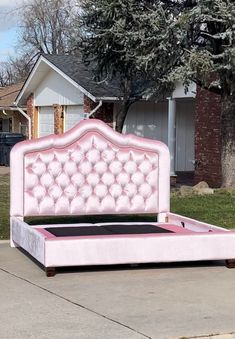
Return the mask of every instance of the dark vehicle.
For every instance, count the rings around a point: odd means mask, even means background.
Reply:
[[[13,146],[17,143],[21,141],[25,140],[25,136],[23,134],[19,133],[1,132],[0,135],[0,165],[7,166],[11,165],[10,164],[10,152]]]

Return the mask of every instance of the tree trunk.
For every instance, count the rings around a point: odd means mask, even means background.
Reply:
[[[222,139],[221,148],[221,157],[222,179],[222,187],[235,187],[235,96],[224,95],[226,96],[222,96],[222,100],[221,123],[221,135]]]
[[[126,116],[128,112],[129,108],[131,104],[129,101],[123,101],[121,105],[121,107],[119,111],[116,116],[116,131],[120,133],[122,133],[123,128]]]

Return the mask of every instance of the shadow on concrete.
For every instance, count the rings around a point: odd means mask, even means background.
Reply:
[[[214,261],[202,261],[182,262],[160,263],[155,263],[133,264],[122,264],[106,265],[78,266],[60,267],[56,267],[56,273],[62,274],[71,273],[91,272],[112,271],[120,271],[135,270],[168,269],[190,268],[203,267],[218,267],[225,266],[225,261],[221,260],[216,260]],[[38,266],[41,270],[45,270],[45,267],[33,257],[26,251],[18,246],[17,250],[18,250],[27,257]]]

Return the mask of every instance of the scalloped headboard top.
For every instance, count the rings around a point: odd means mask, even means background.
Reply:
[[[170,163],[168,149],[163,143],[130,135],[123,135],[115,132],[102,121],[92,119],[82,121],[72,129],[62,135],[52,135],[38,139],[22,142],[15,145],[11,153],[11,216],[31,216],[105,214],[119,214],[156,213],[169,211]]]

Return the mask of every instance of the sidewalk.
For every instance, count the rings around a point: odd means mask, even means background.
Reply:
[[[52,278],[47,278],[43,270],[19,250],[14,248],[10,248],[8,243],[0,242],[0,321],[1,325],[0,338],[5,339],[49,338],[54,339],[139,339],[143,338],[166,339],[205,337],[212,334],[235,333],[235,270],[230,270],[225,267],[223,262],[195,264],[146,265],[138,268],[116,267],[60,269],[58,274]],[[235,339],[234,335],[213,336],[212,339]]]
[[[215,335],[203,337],[199,337],[189,338],[190,339],[235,339],[235,333],[231,334],[227,334],[219,335]]]

